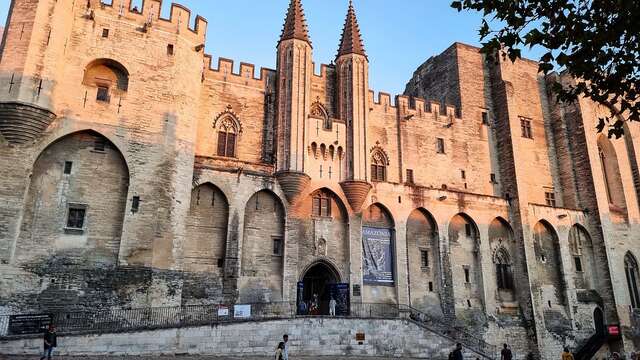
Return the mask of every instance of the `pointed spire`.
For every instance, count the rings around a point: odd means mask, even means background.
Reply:
[[[300,0],[291,0],[286,17],[280,40],[280,41],[292,39],[296,39],[305,41],[311,44],[309,37],[308,30],[303,8]]]
[[[365,50],[356,16],[352,0],[350,0],[347,14],[337,57],[347,54],[357,54],[366,56]]]

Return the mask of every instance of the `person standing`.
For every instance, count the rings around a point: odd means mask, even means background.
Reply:
[[[284,354],[283,356],[285,346],[284,342],[280,342],[277,347],[276,349],[275,360],[284,360]]]
[[[509,348],[507,344],[505,343],[501,352],[501,360],[512,360],[513,357],[512,352]]]
[[[462,344],[457,342],[455,350],[450,354],[449,358],[452,360],[462,360],[464,359],[462,351]]]
[[[288,335],[286,334],[284,335],[283,336],[283,341],[282,360],[289,360],[289,352]]]
[[[561,359],[564,360],[574,360],[574,357],[572,353],[570,352],[568,347],[565,347],[563,353],[562,351]]]
[[[332,297],[330,301],[329,302],[329,306],[330,316],[335,317],[336,315],[336,308],[337,304],[336,300]]]
[[[44,350],[42,356],[39,360],[43,360],[46,358],[50,360],[52,359],[52,354],[53,350],[57,347],[57,337],[55,327],[54,325],[50,325],[44,335]]]

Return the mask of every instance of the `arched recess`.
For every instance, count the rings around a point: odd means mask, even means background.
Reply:
[[[308,264],[321,259],[328,259],[336,265],[340,273],[348,274],[350,257],[349,250],[348,212],[340,197],[328,188],[321,188],[311,193],[296,205],[291,227],[296,229],[299,252],[298,260],[300,264]]]
[[[427,313],[438,316],[442,316],[442,309],[439,295],[441,290],[440,283],[440,259],[438,226],[432,215],[424,209],[420,208],[412,211],[407,221],[407,228],[406,233],[409,268],[410,289],[411,297],[411,305],[416,308]]]
[[[610,140],[605,136],[600,134],[597,141],[600,161],[607,198],[610,205],[610,209],[614,212],[622,213],[626,216],[627,210],[626,201],[617,155],[614,147]]]
[[[554,228],[546,220],[540,220],[534,227],[534,248],[536,256],[537,277],[540,284],[544,306],[553,309],[560,309],[566,304],[564,272],[562,263],[558,236]]]
[[[25,204],[25,211],[16,253],[19,261],[38,256],[61,260],[65,265],[89,268],[97,266],[115,266],[117,262],[127,201],[129,182],[129,169],[120,150],[105,137],[94,131],[88,130],[67,135],[57,140],[44,149],[35,162]]]
[[[640,206],[640,164],[638,163],[638,159],[636,155],[636,147],[634,143],[634,136],[632,133],[628,122],[624,122],[624,137],[627,149],[631,170],[632,175],[638,203],[639,208]]]
[[[105,87],[110,91],[119,91],[124,92],[128,91],[129,83],[129,71],[119,62],[112,59],[102,58],[94,60],[88,64],[84,71],[83,82],[84,85],[96,87]]]
[[[516,256],[516,246],[512,228],[507,221],[499,217],[492,221],[489,227],[489,241],[493,256],[492,257],[496,279],[496,297],[503,307],[513,307],[516,300],[515,262]]]
[[[638,263],[634,255],[629,251],[625,256],[624,262],[628,291],[629,295],[630,303],[633,309],[640,309],[640,275]]]
[[[478,228],[475,222],[466,214],[460,213],[452,218],[449,225],[449,237],[450,255],[452,267],[452,275],[455,304],[456,308],[463,309],[482,309],[484,305],[482,300],[484,296],[483,291],[483,284],[481,262],[479,249],[480,241]]]
[[[594,251],[591,237],[586,229],[582,226],[576,223],[571,229],[569,233],[569,247],[572,257],[572,263],[575,274],[576,288],[581,289],[596,289],[596,281],[595,264]]]
[[[192,192],[190,207],[186,221],[186,227],[187,235],[184,246],[185,269],[194,272],[205,272],[222,273],[224,263],[226,247],[229,205],[226,197],[220,189],[211,183],[205,183],[194,188]]]
[[[363,302],[381,303],[392,302],[397,301],[394,285],[396,277],[395,270],[395,223],[391,214],[383,205],[376,203],[369,206],[362,214],[363,260],[363,279],[365,286],[363,296]]]
[[[241,280],[240,301],[245,302],[259,302],[282,301],[282,294],[283,272],[285,249],[285,212],[284,207],[280,199],[270,191],[263,190],[254,194],[247,203],[245,209],[241,267],[243,279]]]

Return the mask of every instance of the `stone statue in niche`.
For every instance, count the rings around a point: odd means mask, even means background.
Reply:
[[[318,256],[326,256],[327,254],[327,249],[326,240],[323,238],[317,238],[315,242],[315,255]]]

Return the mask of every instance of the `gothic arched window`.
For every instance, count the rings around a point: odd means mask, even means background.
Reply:
[[[223,119],[218,127],[218,134],[217,155],[224,157],[235,157],[236,153],[236,143],[238,130],[236,125],[234,121],[228,117]]]
[[[640,308],[640,297],[639,286],[638,282],[639,278],[638,264],[636,260],[630,252],[625,257],[625,270],[627,281],[630,298],[632,307],[636,309]]]
[[[507,290],[511,291],[514,289],[513,278],[510,256],[506,249],[502,247],[496,251],[495,255],[494,260],[496,267],[496,272],[497,288],[500,290]]]
[[[372,156],[371,165],[371,177],[372,181],[382,182],[386,181],[386,167],[387,165],[386,158],[381,151],[375,151]]]

